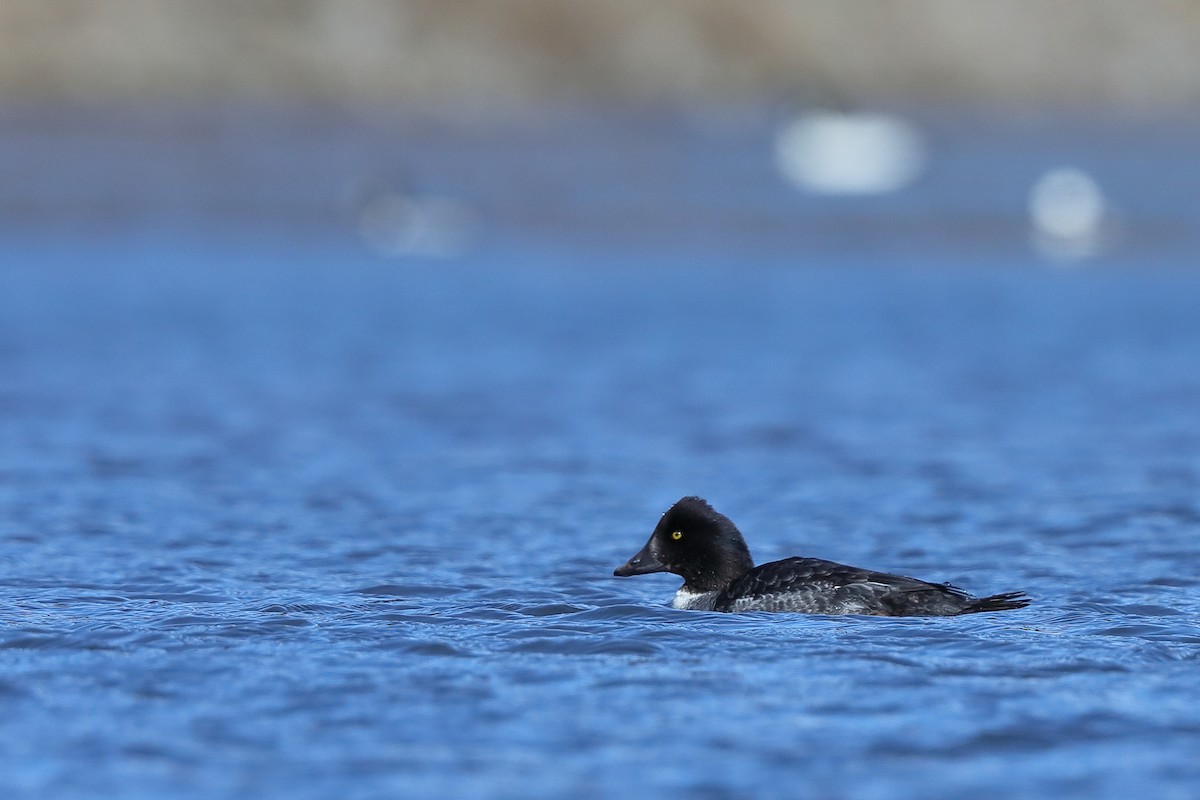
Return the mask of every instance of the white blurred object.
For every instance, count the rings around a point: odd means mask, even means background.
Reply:
[[[359,193],[352,207],[358,231],[367,245],[378,254],[390,257],[414,256],[436,258],[452,258],[462,254],[470,245],[477,227],[475,216],[468,207],[457,201],[445,198],[415,196],[396,189],[376,189]]]
[[[783,175],[798,187],[815,193],[857,195],[890,193],[905,187],[919,176],[926,162],[926,150],[921,136],[915,127],[899,117],[880,113],[849,113],[813,112],[801,116],[782,127],[777,136],[775,150],[777,166]]]
[[[1078,261],[1097,254],[1103,243],[1107,206],[1103,192],[1097,182],[1083,170],[1072,167],[1060,167],[1048,171],[1036,181],[1030,193],[1029,208],[1034,246],[1043,256],[1060,261]]]

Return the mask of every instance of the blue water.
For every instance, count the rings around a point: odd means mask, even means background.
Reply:
[[[678,212],[606,238],[604,219],[638,220],[676,195],[618,184],[585,140],[563,135],[549,167],[542,142],[530,170],[587,163],[585,187],[561,186],[563,212],[547,223],[548,201],[514,210],[458,258],[383,260],[280,181],[210,189],[221,203],[248,191],[259,197],[222,216],[170,181],[207,175],[181,143],[149,174],[98,166],[81,189],[47,161],[48,178],[0,196],[10,212],[0,287],[0,795],[13,798],[420,797],[655,796],[687,798],[1196,797],[1200,773],[1200,275],[1188,266],[1191,231],[1131,193],[1125,207],[1178,234],[1159,250],[1133,243],[1099,263],[1064,269],[1041,265],[1022,239],[1000,245],[1019,214],[992,197],[983,251],[964,257],[975,222],[924,241],[954,194],[926,186],[928,218],[894,233],[902,201],[866,209],[900,253],[833,236],[797,248],[782,224],[758,232],[746,219],[825,220],[837,209],[786,206],[784,191],[704,138],[667,127],[626,131],[628,147],[681,138],[701,177],[750,175],[732,194],[681,192]],[[958,584],[977,594],[1024,589],[1036,599],[1028,610],[948,619],[724,615],[670,610],[675,577],[612,578],[611,571],[642,545],[661,512],[682,494],[702,494],[739,524],[759,562],[801,553]],[[1010,181],[1016,156],[1058,146],[1041,134],[979,156],[978,174]],[[216,137],[254,169],[280,156],[269,140],[232,127]],[[38,137],[42,153],[69,160],[104,137]],[[328,130],[306,174],[317,185],[347,140]],[[722,204],[744,211],[740,223],[709,229]],[[474,198],[481,208],[501,191],[482,176]],[[276,196],[302,198],[272,220]],[[676,248],[676,224],[695,235]]]

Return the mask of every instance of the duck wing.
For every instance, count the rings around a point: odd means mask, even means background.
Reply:
[[[733,582],[716,598],[714,611],[785,611],[820,614],[863,614],[889,616],[930,615],[949,615],[1023,607],[1028,601],[1019,592],[980,599],[948,584],[936,584],[909,577],[863,569],[820,559],[794,557],[758,566]]]

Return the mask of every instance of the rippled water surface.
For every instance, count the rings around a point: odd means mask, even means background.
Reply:
[[[659,797],[1196,797],[1200,775],[1200,277],[1185,268],[1141,267],[1137,250],[1091,269],[1044,269],[1026,252],[962,266],[934,239],[927,257],[813,255],[775,238],[760,253],[751,229],[720,230],[684,254],[670,246],[671,220],[649,220],[664,246],[617,247],[581,233],[535,247],[537,220],[509,238],[486,234],[460,259],[384,261],[333,235],[237,240],[178,235],[160,218],[147,236],[12,236],[0,280],[0,736],[0,789],[5,797],[602,797],[653,791]],[[1024,611],[946,619],[725,615],[670,610],[675,577],[612,578],[611,570],[640,547],[667,504],[700,493],[740,524],[758,561],[801,553],[958,584],[978,594],[1025,589],[1036,603]],[[724,201],[741,209],[772,196],[749,185]],[[594,163],[595,196],[621,192]],[[630,191],[617,209],[662,199]]]

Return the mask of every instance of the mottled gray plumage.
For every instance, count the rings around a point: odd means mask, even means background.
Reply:
[[[1016,593],[980,599],[948,584],[935,584],[908,577],[862,569],[814,558],[793,557],[756,567],[730,584],[715,599],[713,611],[787,611],[821,614],[865,614],[891,616],[914,615],[953,615],[1021,606],[1004,604],[1017,600]]]
[[[613,574],[623,576],[665,571],[681,575],[686,580],[672,603],[675,608],[727,612],[762,611],[825,614],[859,614],[889,616],[932,615],[942,616],[1023,608],[1031,601],[1021,592],[1012,592],[979,598],[950,585],[931,583],[908,577],[862,569],[820,559],[796,557],[754,566],[745,542],[735,525],[699,497],[684,497],[665,513],[644,548]]]

